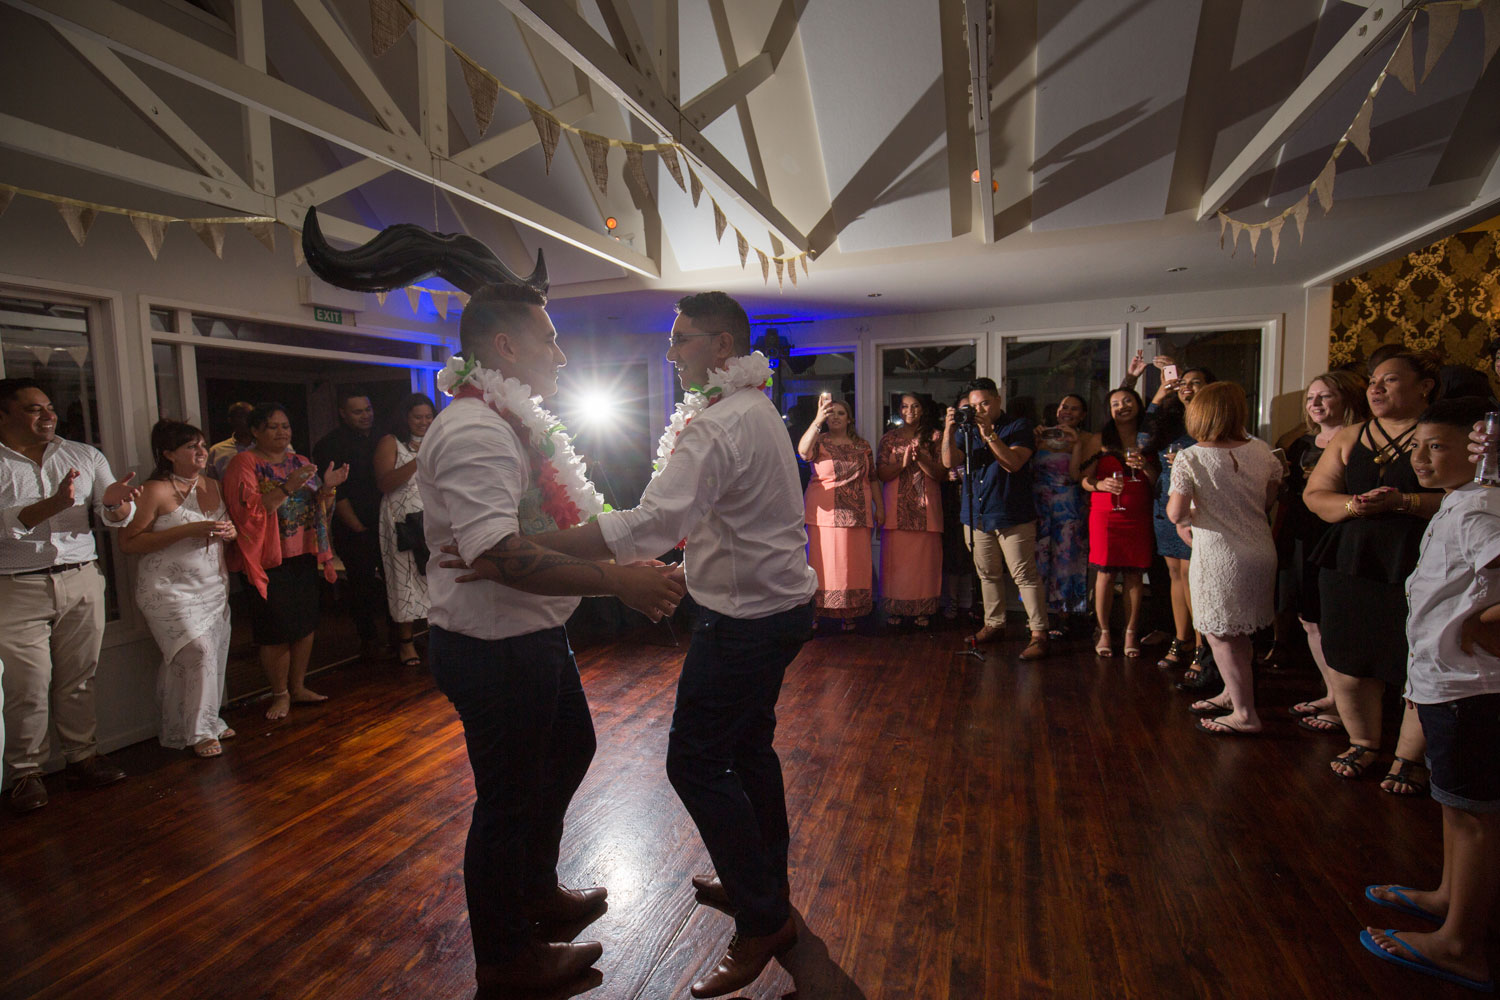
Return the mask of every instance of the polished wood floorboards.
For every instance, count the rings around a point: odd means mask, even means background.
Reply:
[[[1356,941],[1362,925],[1415,926],[1362,900],[1362,886],[1379,880],[1434,885],[1440,868],[1440,816],[1436,804],[1382,794],[1376,780],[1339,781],[1325,764],[1343,743],[1297,730],[1285,707],[1311,691],[1311,672],[1266,673],[1260,696],[1269,731],[1262,738],[1213,738],[1193,732],[1183,696],[1150,661],[1096,660],[1082,642],[1041,663],[1017,663],[1018,642],[994,648],[984,662],[958,657],[959,632],[873,633],[815,639],[787,673],[778,731],[793,828],[792,897],[805,927],[799,947],[742,994],[755,1000],[1053,997],[1445,997],[1463,992],[1370,959]],[[424,671],[382,664],[345,667],[319,680],[333,700],[271,725],[253,704],[226,714],[241,735],[209,762],[142,744],[116,755],[133,777],[109,789],[77,792],[50,778],[51,805],[28,818],[0,817],[0,998],[470,998],[475,990],[460,868],[472,789],[459,723]],[[579,654],[601,748],[569,816],[562,871],[565,883],[609,885],[610,909],[583,934],[604,941],[605,955],[582,995],[615,1000],[678,998],[729,938],[730,918],[695,903],[687,879],[710,864],[662,769],[680,652],[655,633]]]

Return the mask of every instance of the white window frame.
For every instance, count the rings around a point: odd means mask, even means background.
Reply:
[[[1281,391],[1285,324],[1284,315],[1278,314],[1164,322],[1150,322],[1142,321],[1132,324],[1132,340],[1139,349],[1145,349],[1147,339],[1146,328],[1160,328],[1166,333],[1206,333],[1227,330],[1260,329],[1261,365],[1258,388],[1258,411],[1255,415],[1257,435],[1263,439],[1270,439],[1274,400]]]
[[[865,403],[859,406],[860,413],[856,421],[867,441],[878,442],[883,434],[878,418],[869,401],[882,399],[884,395],[882,354],[885,349],[894,349],[972,343],[976,350],[975,368],[976,376],[984,376],[989,370],[990,333],[987,329],[960,333],[952,332],[919,337],[907,337],[872,340],[869,345],[871,361],[861,368],[857,398],[863,397]],[[939,426],[943,423],[940,415]]]
[[[995,330],[990,332],[991,354],[995,359],[996,373],[990,376],[1004,389],[1006,376],[1004,342],[1011,340],[1026,343],[1040,343],[1066,341],[1110,339],[1110,363],[1109,386],[1119,386],[1127,370],[1130,354],[1129,324],[1116,326],[1072,327],[1013,331]],[[1007,405],[1010,401],[1002,396],[1002,405]]]

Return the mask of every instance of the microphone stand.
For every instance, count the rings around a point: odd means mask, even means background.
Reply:
[[[964,464],[964,493],[971,521],[977,521],[973,485],[973,445],[969,434],[965,431]],[[960,657],[972,657],[984,663],[986,657],[978,647],[972,635],[965,639],[965,646],[954,655]],[[969,566],[973,566],[974,547],[973,542],[973,533],[978,529],[971,523],[968,534],[964,536],[965,544],[969,554]],[[973,424],[965,424],[961,427],[971,427]]]

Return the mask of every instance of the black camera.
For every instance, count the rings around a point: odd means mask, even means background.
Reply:
[[[974,411],[972,406],[966,404],[957,407],[954,422],[956,426],[975,426],[977,423]]]

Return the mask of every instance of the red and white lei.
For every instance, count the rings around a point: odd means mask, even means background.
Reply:
[[[659,440],[656,460],[653,467],[653,479],[662,474],[675,450],[677,439],[690,421],[708,407],[741,389],[752,388],[763,389],[771,384],[772,368],[764,353],[757,351],[749,355],[729,359],[725,368],[709,371],[707,387],[695,387],[687,391],[682,402],[678,403],[670,420]]]
[[[543,458],[538,480],[542,495],[542,510],[562,529],[593,520],[609,507],[588,478],[583,461],[574,451],[563,423],[541,406],[541,398],[532,395],[530,386],[454,355],[436,377],[437,387],[450,396],[479,398],[503,417],[512,418],[523,426],[531,445]]]

